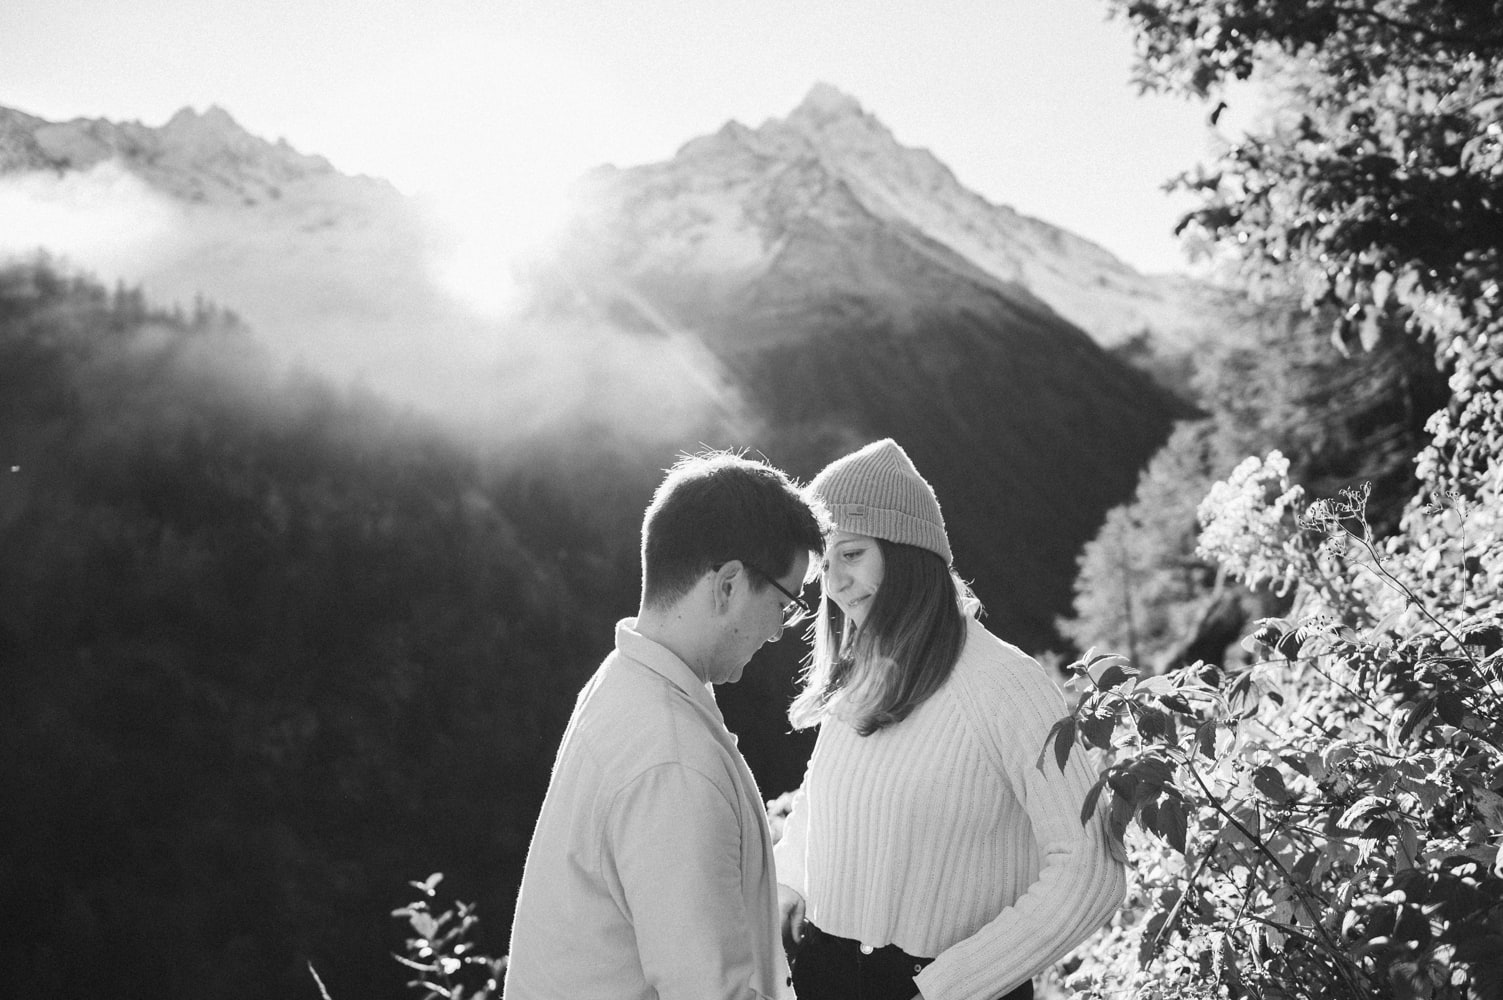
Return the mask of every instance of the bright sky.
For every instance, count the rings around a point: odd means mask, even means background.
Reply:
[[[328,157],[342,171],[382,176],[412,194],[438,190],[499,212],[544,204],[582,171],[604,162],[624,166],[669,158],[681,144],[735,119],[752,126],[790,112],[815,82],[828,81],[857,99],[906,145],[927,147],[978,193],[1097,241],[1143,271],[1181,270],[1186,265],[1170,231],[1188,202],[1164,195],[1161,184],[1210,154],[1207,108],[1178,99],[1138,96],[1130,82],[1131,41],[1123,21],[1108,20],[1105,0],[237,0],[4,0],[0,5],[0,103],[51,120],[95,116],[161,126],[178,108],[220,105],[256,135]]]

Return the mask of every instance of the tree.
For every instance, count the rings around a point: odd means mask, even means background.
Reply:
[[[1290,457],[1292,478],[1317,496],[1329,494],[1356,480],[1373,483],[1369,520],[1383,533],[1395,530],[1412,491],[1413,460],[1426,442],[1424,421],[1447,400],[1446,378],[1436,369],[1430,350],[1411,338],[1389,338],[1349,359],[1312,331],[1318,321],[1299,316],[1292,303],[1281,308],[1245,309],[1222,341],[1209,341],[1199,349],[1193,387],[1205,418],[1183,423],[1143,471],[1132,501],[1110,512],[1100,532],[1082,551],[1072,616],[1059,622],[1060,631],[1081,650],[1096,647],[1123,650],[1137,668],[1156,671],[1198,658],[1219,663],[1247,620],[1285,608],[1288,602],[1255,595],[1230,583],[1195,553],[1197,534],[1196,509],[1209,487],[1247,455],[1279,450]]]
[[[1332,334],[1342,345],[1376,343],[1389,319],[1429,337],[1457,369],[1471,369],[1500,354],[1500,246],[1503,230],[1503,3],[1478,0],[1169,0],[1109,0],[1113,12],[1127,19],[1138,39],[1137,81],[1148,89],[1227,101],[1229,81],[1263,78],[1279,93],[1267,124],[1226,151],[1214,165],[1182,176],[1177,184],[1200,195],[1203,203],[1181,223],[1226,249],[1250,284],[1298,292],[1307,306],[1325,305],[1333,311]],[[1497,389],[1499,374],[1490,372],[1489,391]]]

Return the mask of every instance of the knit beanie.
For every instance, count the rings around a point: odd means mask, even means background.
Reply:
[[[890,437],[868,445],[827,465],[807,487],[827,508],[836,529],[925,548],[940,555],[948,567],[953,560],[938,500],[929,484],[920,475],[904,450]]]

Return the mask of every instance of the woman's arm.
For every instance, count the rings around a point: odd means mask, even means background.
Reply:
[[[1125,895],[1125,870],[1111,852],[1103,812],[1082,827],[1079,813],[1095,777],[1083,753],[1072,754],[1063,773],[1050,753],[1039,766],[1040,753],[1052,725],[1067,712],[1061,692],[1038,663],[1008,646],[1008,652],[1002,668],[983,671],[982,680],[968,692],[972,716],[1002,768],[1022,811],[1015,836],[1026,836],[1030,827],[1043,856],[1038,876],[1013,903],[973,935],[947,949],[915,979],[925,1000],[987,1000],[1010,990],[1055,963],[1110,918]]]

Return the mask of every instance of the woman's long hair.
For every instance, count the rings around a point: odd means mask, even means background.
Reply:
[[[980,613],[980,605],[966,584],[946,566],[940,556],[924,548],[875,538],[884,559],[883,577],[862,627],[848,620],[826,593],[822,597],[814,627],[813,647],[802,672],[803,689],[790,706],[789,717],[795,729],[806,729],[837,713],[864,737],[904,719],[946,682],[961,654],[967,633],[967,619]]]

